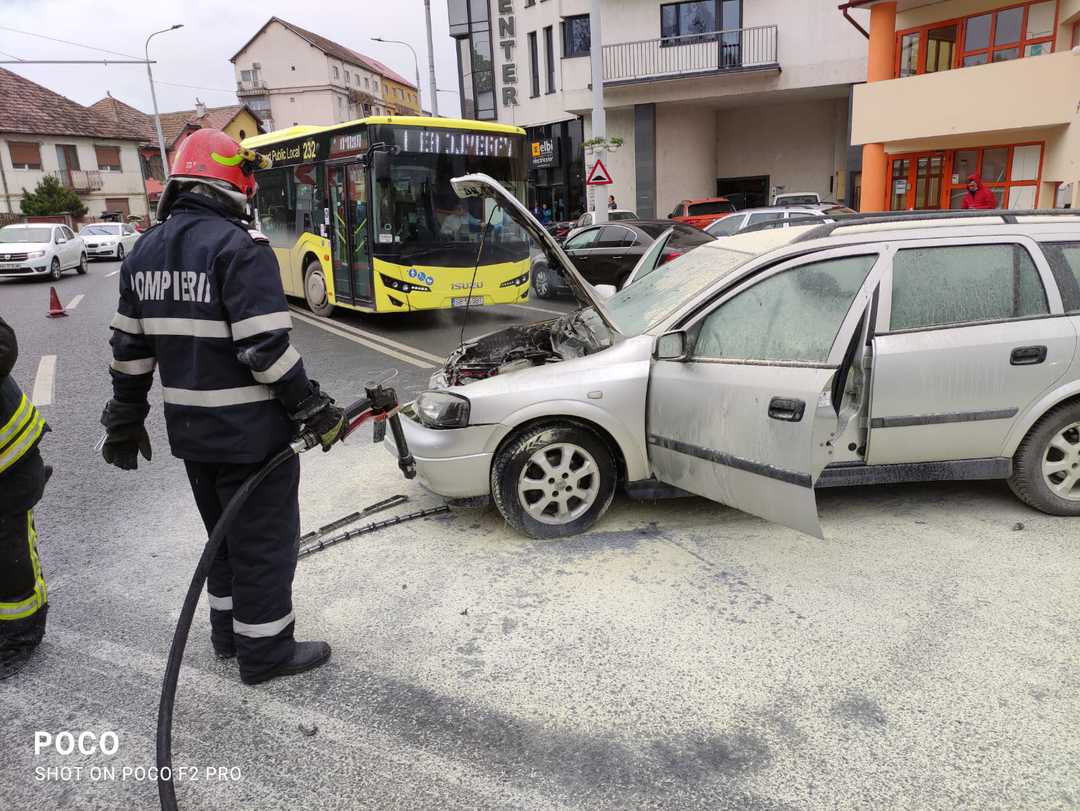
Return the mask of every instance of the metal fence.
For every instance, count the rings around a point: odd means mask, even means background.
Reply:
[[[775,25],[707,32],[673,37],[665,37],[603,46],[604,79],[606,83],[631,82],[717,72],[778,67],[777,41],[779,32]]]
[[[100,190],[103,184],[100,171],[91,170],[55,170],[54,175],[62,185],[75,191],[93,191]]]

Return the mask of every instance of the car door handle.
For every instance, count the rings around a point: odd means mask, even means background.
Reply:
[[[1018,347],[1012,350],[1010,357],[1010,364],[1014,366],[1027,365],[1036,365],[1044,362],[1047,355],[1047,347],[1043,345]]]
[[[797,399],[774,397],[770,400],[768,411],[768,416],[772,419],[783,421],[798,422],[802,420],[805,410],[805,401]]]

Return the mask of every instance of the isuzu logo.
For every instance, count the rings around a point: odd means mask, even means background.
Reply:
[[[451,290],[460,290],[479,289],[483,288],[484,284],[482,281],[478,281],[472,284],[463,282],[455,282],[450,284]]]

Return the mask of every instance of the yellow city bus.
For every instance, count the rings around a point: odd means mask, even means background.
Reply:
[[[299,126],[246,139],[243,145],[270,157],[274,166],[256,174],[258,189],[254,203],[256,227],[268,237],[277,257],[286,294],[304,298],[314,313],[327,316],[335,307],[380,313],[521,302],[528,296],[530,266],[527,235],[488,200],[457,198],[449,179],[472,172],[488,173],[524,202],[527,169],[522,128],[475,121],[422,117],[376,116],[327,127]]]

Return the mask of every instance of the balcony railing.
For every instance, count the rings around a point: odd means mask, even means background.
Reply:
[[[83,192],[96,191],[102,189],[102,179],[100,171],[68,170],[57,170],[52,173],[62,185],[77,192]]]
[[[603,46],[604,84],[616,84],[689,77],[725,72],[779,69],[777,46],[778,30],[776,25],[717,31],[607,45]]]
[[[266,81],[262,79],[257,79],[253,80],[241,80],[237,82],[237,96],[254,95],[260,95],[266,93],[268,87]]]

